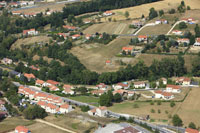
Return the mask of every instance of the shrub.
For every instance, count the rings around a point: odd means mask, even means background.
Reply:
[[[175,105],[176,104],[172,101],[171,103],[170,101],[170,107],[174,107]]]
[[[157,105],[161,105],[161,101],[157,101]]]
[[[155,113],[155,110],[153,109],[151,109],[151,113]]]

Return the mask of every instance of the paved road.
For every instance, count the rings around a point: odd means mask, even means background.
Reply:
[[[77,133],[73,131],[62,127],[56,125],[46,121],[40,119],[36,119],[35,121],[46,124],[47,125],[51,126],[58,129],[65,131],[69,133]]]

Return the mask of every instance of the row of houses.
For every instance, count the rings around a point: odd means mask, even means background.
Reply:
[[[23,95],[28,98],[34,103],[35,103],[41,107],[45,109],[45,111],[53,114],[57,113],[62,114],[70,112],[73,110],[71,105],[66,104],[68,103],[64,103],[64,101],[59,97],[55,95],[45,93],[33,90],[24,86],[20,86],[18,89],[18,94]]]
[[[33,1],[23,1],[11,2],[1,1],[0,4],[1,5],[5,7],[7,6],[12,7],[21,7],[34,5],[36,3]]]

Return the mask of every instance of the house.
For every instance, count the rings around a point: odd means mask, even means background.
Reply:
[[[139,82],[134,82],[134,88],[145,88],[146,87],[146,83],[143,81],[137,81]]]
[[[102,14],[105,16],[110,16],[114,14],[112,11],[107,11]]]
[[[110,60],[106,60],[106,63],[105,61],[106,65],[110,65],[111,63],[111,61]]]
[[[114,131],[113,133],[142,133],[142,132],[135,128],[131,126],[127,126],[129,127],[125,127],[122,129]]]
[[[34,17],[38,14],[36,13],[30,13],[26,12],[25,14],[24,12],[22,16],[28,18]]]
[[[113,94],[114,96],[117,92],[118,93],[122,96],[126,93],[128,92],[125,90],[119,89],[114,91],[113,90]]]
[[[91,94],[100,96],[106,92],[105,90],[93,90],[92,89]]]
[[[106,107],[104,106],[102,106],[96,109],[96,115],[100,117],[105,117],[106,116],[108,112]]]
[[[186,85],[186,86],[191,84],[191,79],[186,77],[180,77],[176,79],[176,83],[180,84],[181,85]]]
[[[88,40],[90,40],[92,36],[93,35],[87,34],[86,33],[85,38]]]
[[[65,39],[67,39],[67,35],[64,33],[58,33],[57,35],[64,38]]]
[[[146,35],[139,35],[138,38],[139,42],[143,42],[148,40],[146,39],[148,39]]]
[[[85,19],[83,20],[84,24],[88,24],[92,22],[91,21],[90,19]]]
[[[167,20],[163,19],[159,20],[157,20],[156,19],[155,24],[167,24],[169,22]]]
[[[194,24],[198,21],[196,21],[192,18],[183,18],[182,21],[186,23],[193,24]]]
[[[41,108],[46,109],[47,103],[43,101],[38,101],[37,104],[37,106],[38,104]]]
[[[47,80],[45,85],[46,87],[51,85],[58,86],[60,83],[56,81],[51,80]]]
[[[31,29],[27,30],[23,30],[23,35],[28,35],[26,36],[33,35],[38,35],[38,31],[37,31],[34,29]]]
[[[174,30],[173,29],[172,34],[177,35],[182,35],[183,33],[183,32],[178,30]]]
[[[32,65],[28,68],[31,68],[33,70],[40,71],[40,68],[36,67],[33,65]]]
[[[161,78],[162,83],[165,85],[167,84],[167,79],[165,78]]]
[[[27,81],[31,81],[31,79],[34,79],[35,81],[35,77],[36,78],[34,74],[30,73],[31,74],[25,73],[24,76],[25,77],[29,80]]]
[[[1,64],[2,63],[6,65],[9,65],[13,63],[13,60],[8,58],[4,58],[1,60]]]
[[[88,113],[89,115],[94,116],[96,115],[96,108],[94,108],[88,111]]]
[[[5,7],[6,5],[7,7],[7,2],[5,1],[1,1],[0,4],[1,5]]]
[[[180,44],[178,45],[183,44],[187,44],[187,46],[190,42],[191,41],[187,38],[180,38],[176,41]]]
[[[23,13],[20,11],[12,11],[12,15],[21,15]]]
[[[50,91],[59,91],[60,90],[57,86],[51,85],[48,86],[48,87]]]
[[[193,46],[200,46],[200,38],[196,38],[196,41]]]
[[[64,25],[63,24],[63,28],[67,29],[71,31],[73,31],[77,29],[78,28],[74,26]]]
[[[76,40],[74,39],[79,39],[80,38],[80,34],[76,34],[72,36],[72,39]]]
[[[48,112],[53,114],[57,113],[57,108],[59,108],[55,105],[51,103],[48,103],[46,106],[46,110],[45,108],[46,112]]]
[[[9,5],[11,7],[18,7],[20,5],[16,2],[10,2]]]
[[[127,91],[128,95],[126,96],[130,97],[134,96],[135,92],[133,91]]]
[[[126,54],[134,52],[133,51],[133,47],[122,47],[122,51],[125,51],[126,53]]]
[[[60,107],[60,113],[64,113],[62,114],[67,113],[68,113],[72,111],[73,110],[71,105],[66,104],[62,104]]]
[[[108,86],[103,83],[99,83],[101,84],[96,85],[96,88],[102,90],[107,90]]]
[[[67,94],[74,95],[76,93],[70,89],[72,88],[64,88],[64,91],[63,89],[62,93]]]
[[[131,86],[126,82],[122,82],[124,83],[119,83],[115,85],[113,85],[113,87],[115,90],[122,89],[127,89]]]
[[[177,85],[167,85],[166,88],[166,92],[176,93],[180,93],[181,91],[181,87]]]
[[[15,133],[31,133],[31,131],[27,128],[24,126],[17,126],[15,129]]]
[[[200,133],[197,129],[186,128],[185,133]]]
[[[172,93],[162,91],[160,90],[156,90],[155,92],[154,90],[155,96],[155,98],[159,98],[160,99],[161,98],[165,100],[170,100],[174,98],[174,95],[170,94]]]
[[[133,20],[131,24],[132,25],[135,27],[138,27],[139,28],[143,26],[144,24],[144,22],[137,20]]]

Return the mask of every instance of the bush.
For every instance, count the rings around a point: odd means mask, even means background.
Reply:
[[[161,113],[161,111],[162,110],[158,109],[158,113]]]
[[[161,101],[157,101],[157,105],[161,105]]]
[[[181,118],[176,114],[175,114],[172,119],[172,122],[174,126],[182,126],[183,124]]]
[[[173,14],[177,11],[175,9],[171,9],[168,11],[169,14]]]
[[[187,26],[185,22],[181,22],[180,24],[179,22],[179,29],[183,29],[187,28]]]
[[[126,121],[126,118],[121,116],[119,118],[120,121]]]
[[[152,101],[151,100],[150,105],[154,105],[154,102]]]
[[[190,122],[188,127],[194,129],[196,129],[196,125],[192,122]]]
[[[86,112],[90,110],[89,106],[80,106],[82,112]]]
[[[170,107],[174,107],[175,105],[176,104],[172,101],[171,103],[170,101]]]
[[[153,109],[151,109],[151,113],[155,113],[155,110]]]

